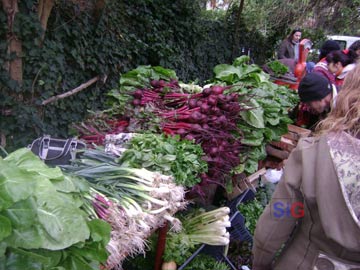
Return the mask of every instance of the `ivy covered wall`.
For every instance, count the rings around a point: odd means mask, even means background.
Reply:
[[[40,43],[42,32],[36,11],[37,0],[19,1],[19,11],[15,18],[13,30],[22,43],[23,81],[19,84],[10,79],[4,64],[7,59],[11,59],[15,55],[8,55],[7,51],[6,36],[8,31],[7,18],[4,12],[0,11],[0,132],[7,149],[25,146],[44,132],[55,136],[66,137],[70,135],[69,124],[79,121],[91,110],[102,109],[107,91],[117,85],[120,74],[141,65],[159,65],[175,70],[179,78],[185,82],[196,81],[201,84],[212,75],[212,68],[219,63],[229,63],[245,49],[251,48],[251,52],[257,62],[263,63],[271,50],[263,37],[255,31],[247,31],[244,23],[236,41],[234,37],[235,17],[229,10],[227,15],[217,18],[206,15],[197,1],[191,0],[166,1],[160,0],[134,0],[130,1],[108,0],[103,9],[94,9],[93,1],[57,1],[50,14],[44,41]],[[43,106],[42,102],[52,96],[66,92],[95,77],[108,78],[98,81],[79,93]]]

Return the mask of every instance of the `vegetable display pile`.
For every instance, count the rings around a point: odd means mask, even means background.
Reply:
[[[181,222],[173,216],[177,211],[185,208],[187,204],[184,198],[184,187],[174,184],[173,177],[143,169],[133,168],[118,164],[115,157],[106,153],[100,149],[85,150],[80,159],[76,159],[72,165],[50,168],[28,149],[19,149],[0,161],[0,252],[0,269],[14,270],[27,269],[59,270],[72,269],[122,269],[122,262],[126,257],[145,252],[146,238],[166,221],[172,222],[174,230],[181,230]]]
[[[266,157],[265,146],[268,142],[279,139],[287,130],[287,126],[291,121],[287,113],[299,102],[295,92],[271,82],[269,76],[256,65],[247,65],[248,57],[240,57],[231,65],[219,65],[214,68],[214,76],[204,88],[185,85],[180,82],[172,71],[156,67],[141,67],[123,75],[118,89],[113,89],[110,93],[109,108],[105,113],[112,116],[119,115],[128,120],[127,132],[165,134],[170,136],[162,136],[160,142],[154,135],[144,134],[128,145],[129,149],[119,160],[133,166],[145,167],[164,172],[170,168],[171,174],[178,175],[174,180],[186,187],[191,187],[200,193],[211,183],[223,185],[240,173],[252,174],[257,170],[258,162]],[[174,261],[179,264],[189,257],[197,244],[215,241],[214,235],[223,235],[219,232],[215,233],[212,228],[202,225],[200,230],[195,224],[187,226],[187,221],[192,219],[188,216],[182,220],[183,226],[181,232],[169,232],[164,257],[165,261]],[[187,166],[181,167],[177,164],[172,168],[171,159],[175,163],[182,163],[185,157],[184,150],[178,150],[180,157],[173,158],[168,150],[169,146],[163,147],[164,140],[171,141],[171,136],[176,136],[172,143],[176,148],[181,142],[189,141],[201,146],[207,166],[207,172],[203,166],[193,168],[199,175],[192,174],[194,181],[182,182],[179,177]],[[254,230],[254,224],[249,224],[250,229]],[[196,149],[197,157],[202,154]],[[201,179],[200,183],[196,179],[198,175]],[[258,214],[262,208],[256,208]],[[211,231],[213,236],[205,234]]]
[[[235,93],[224,94],[228,87],[212,86],[200,92],[187,93],[185,85],[178,82],[175,75],[170,71],[156,67],[164,74],[169,74],[175,77],[157,80],[152,77],[145,83],[153,67],[139,67],[139,68],[123,75],[121,80],[119,89],[110,91],[112,110],[106,112],[112,115],[122,111],[129,120],[127,131],[132,132],[144,132],[163,133],[169,135],[179,135],[181,139],[192,141],[201,146],[205,155],[204,159],[207,163],[208,170],[195,170],[201,173],[198,181],[188,181],[193,184],[184,183],[188,188],[201,181],[200,185],[197,185],[193,188],[201,194],[203,187],[210,183],[224,185],[231,177],[231,171],[241,163],[239,155],[243,148],[241,143],[242,133],[238,128],[236,123],[240,116],[241,107],[239,103],[239,94]],[[143,85],[139,89],[139,84]]]
[[[241,119],[237,124],[238,128],[242,130],[244,137],[241,142],[245,145],[249,146],[248,151],[241,153],[246,160],[243,167],[238,170],[239,172],[243,170],[248,174],[254,173],[257,169],[258,161],[266,158],[265,146],[268,142],[280,140],[280,137],[287,132],[287,125],[293,122],[288,115],[289,110],[293,109],[299,101],[298,94],[284,86],[280,86],[270,81],[269,75],[262,71],[262,69],[256,65],[248,65],[245,63],[249,60],[248,56],[242,56],[234,60],[236,61],[231,65],[224,64],[218,65],[214,68],[215,77],[212,79],[213,83],[222,83],[226,85],[233,86],[228,92],[235,93],[244,98],[243,104],[241,99],[240,104],[252,108],[241,112]]]
[[[169,221],[173,223],[174,228],[180,229],[181,226],[180,221],[172,216],[179,210],[184,209],[187,203],[184,199],[185,192],[183,187],[175,184],[172,176],[168,176],[142,168],[142,169],[131,168],[117,163],[115,157],[106,153],[100,149],[89,149],[83,153],[81,159],[76,160],[75,165],[63,166],[66,171],[80,177],[84,177],[97,192],[92,196],[96,198],[94,207],[98,215],[112,226],[110,243],[106,246],[110,254],[106,266],[107,269],[121,269],[122,262],[128,256],[133,256],[139,253],[145,253],[145,241],[154,230],[163,225],[165,221]]]
[[[251,174],[257,170],[258,161],[265,158],[265,144],[274,140],[279,140],[281,135],[287,132],[288,112],[298,101],[297,95],[290,90],[272,83],[268,75],[255,65],[247,65],[248,57],[241,57],[236,59],[232,65],[222,64],[214,68],[214,76],[205,87],[180,82],[174,71],[159,67],[141,66],[121,76],[119,88],[109,91],[108,109],[101,112],[93,112],[88,119],[73,126],[83,139],[94,148],[86,150],[72,164],[58,168],[49,168],[27,149],[19,149],[0,161],[0,268],[9,270],[28,269],[62,270],[69,269],[121,269],[125,258],[145,252],[147,239],[154,231],[165,223],[170,221],[172,230],[168,234],[164,259],[181,264],[191,253],[196,245],[204,243],[211,245],[229,245],[229,234],[225,229],[230,226],[228,207],[208,212],[192,212],[175,218],[175,213],[186,208],[185,190],[203,195],[210,184],[226,186],[240,173]],[[135,134],[125,145],[125,150],[119,155],[106,152],[100,146],[104,145],[106,135],[131,132]]]
[[[225,186],[239,173],[252,174],[258,169],[258,162],[266,157],[265,145],[270,141],[279,140],[282,135],[287,132],[287,125],[292,122],[287,113],[299,102],[296,93],[283,86],[279,86],[271,82],[269,75],[262,71],[259,66],[246,64],[248,57],[243,56],[236,59],[232,65],[222,64],[214,68],[214,78],[209,80],[210,84],[204,87],[193,85],[186,85],[179,81],[174,71],[160,67],[141,66],[121,76],[118,88],[109,92],[108,109],[101,113],[102,117],[110,119],[120,119],[122,132],[165,134],[173,136],[179,135],[182,140],[188,140],[200,145],[205,154],[204,159],[207,163],[207,171],[201,171],[198,181],[190,181],[184,185],[190,187],[196,183],[191,189],[201,194],[210,183]],[[117,132],[110,126],[106,132],[110,134]],[[78,129],[82,137],[87,139],[89,135]],[[88,127],[90,121],[81,125]],[[170,160],[164,160],[165,165]]]

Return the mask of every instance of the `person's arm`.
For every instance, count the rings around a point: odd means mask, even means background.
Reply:
[[[254,237],[253,254],[253,270],[270,270],[276,253],[289,238],[296,225],[297,221],[303,212],[301,208],[303,202],[303,198],[300,190],[302,170],[301,161],[301,151],[294,149],[285,165],[284,173],[274,192],[270,203],[265,209],[257,223]],[[291,207],[287,212],[287,205],[294,206],[293,211],[291,211]]]

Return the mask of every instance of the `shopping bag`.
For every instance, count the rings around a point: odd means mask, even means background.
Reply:
[[[62,139],[60,138],[54,138],[49,135],[45,135],[34,140],[28,147],[32,152],[38,156],[48,165],[54,166],[59,165],[66,165],[70,164],[72,160],[74,160],[81,150],[85,150],[86,146],[85,143],[75,138]]]

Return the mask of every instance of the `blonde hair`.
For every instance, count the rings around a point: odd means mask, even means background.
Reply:
[[[336,98],[336,105],[331,110],[328,116],[322,121],[318,124],[317,129],[318,134],[322,134],[330,132],[336,132],[345,131],[354,136],[358,136],[360,131],[360,64],[357,63],[356,67],[348,73],[346,77],[343,85],[341,90]]]

